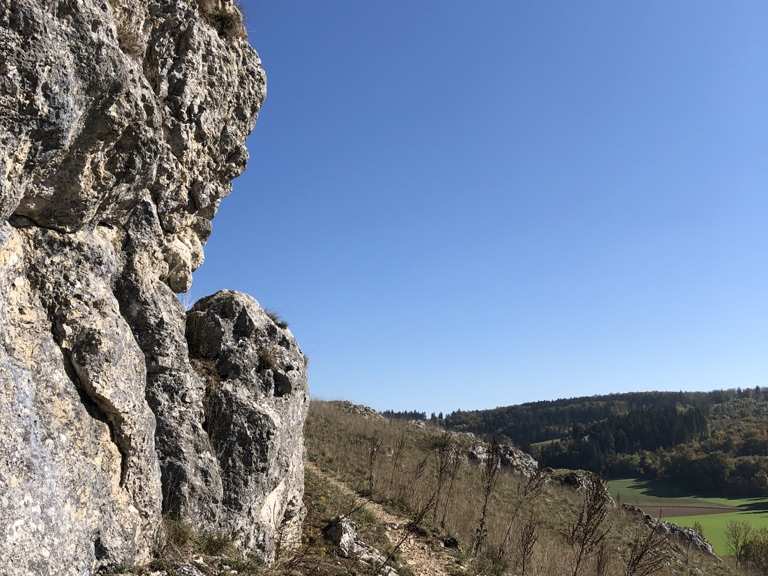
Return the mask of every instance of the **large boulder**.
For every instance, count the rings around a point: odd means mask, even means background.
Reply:
[[[164,514],[199,528],[227,533],[245,550],[271,561],[277,544],[295,543],[302,514],[301,431],[306,405],[306,374],[303,357],[289,332],[273,323],[253,299],[234,293],[221,293],[197,305],[188,317],[175,294],[189,289],[192,271],[200,265],[216,209],[247,161],[245,138],[253,127],[267,88],[259,59],[246,39],[240,13],[232,0],[0,0],[0,411],[0,573],[12,576],[88,575],[102,568],[148,561],[161,534]]]
[[[217,509],[217,527],[246,548],[259,550],[264,557],[273,557],[277,545],[291,547],[299,542],[303,515],[303,450],[302,431],[309,400],[306,383],[306,360],[286,325],[276,320],[247,295],[231,291],[221,291],[196,303],[187,314],[186,332],[193,365],[205,383],[204,415],[203,426],[217,461],[222,490]]]

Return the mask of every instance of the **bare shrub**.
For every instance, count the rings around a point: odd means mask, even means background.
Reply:
[[[287,329],[289,325],[288,322],[283,319],[279,314],[274,311],[270,309],[264,309],[265,314],[270,318],[275,325],[282,329]]]
[[[402,463],[403,455],[407,445],[407,437],[404,429],[395,439],[392,451],[392,456],[391,469],[389,481],[389,489],[390,493],[394,494],[399,492],[399,487],[394,486],[397,479],[399,481],[402,471]]]
[[[538,526],[535,519],[532,515],[522,527],[520,533],[518,545],[519,549],[519,563],[521,576],[525,576],[530,566],[534,549],[538,540]]]
[[[376,464],[382,445],[382,439],[376,435],[367,438],[368,444],[368,452],[367,456],[368,466],[368,494],[372,497],[374,496],[376,484]]]
[[[575,557],[572,575],[577,576],[584,562],[591,552],[600,546],[608,533],[609,528],[605,526],[609,511],[608,502],[608,497],[599,478],[593,477],[589,483],[577,517],[572,523],[566,535],[568,541],[575,551]]]
[[[658,532],[653,529],[647,528],[644,535],[640,532],[635,537],[630,548],[630,552],[625,564],[625,576],[651,576],[658,573],[669,563],[671,555],[671,548],[665,534]]]
[[[440,520],[440,528],[444,530],[446,525],[446,519],[449,508],[451,504],[454,491],[454,486],[461,467],[462,460],[459,447],[453,444],[448,467],[448,484],[447,493],[443,503],[443,509]]]
[[[515,497],[511,503],[510,511],[503,538],[498,550],[497,557],[498,562],[503,561],[508,552],[508,548],[513,529],[518,516],[521,510],[525,504],[532,505],[540,495],[545,485],[546,477],[542,470],[537,470],[533,475],[528,477],[521,483],[517,484]]]
[[[163,544],[163,553],[167,554],[170,552],[179,552],[192,544],[195,536],[194,529],[188,523],[178,520],[165,517],[163,523],[163,530],[165,538]]]
[[[455,450],[450,434],[444,433],[435,443],[433,448],[436,458],[436,470],[435,479],[436,483],[435,494],[435,504],[432,508],[432,520],[433,524],[437,524],[439,505],[442,495],[449,478],[449,472]]]
[[[199,536],[198,545],[199,550],[204,554],[211,556],[219,556],[232,554],[235,549],[234,543],[230,537],[222,533],[214,532],[204,532]]]
[[[472,556],[476,557],[482,549],[487,539],[487,526],[488,506],[496,484],[499,475],[500,469],[501,458],[498,441],[494,439],[489,443],[486,460],[483,464],[483,468],[481,480],[482,502],[481,511],[472,546]]]
[[[609,557],[607,545],[603,542],[597,550],[595,557],[595,576],[608,576],[608,569]]]
[[[410,480],[408,486],[410,488],[411,502],[411,509],[420,511],[421,507],[419,504],[420,500],[420,492],[418,489],[421,485],[422,480],[428,470],[428,464],[431,455],[427,452],[416,464],[410,476]]]
[[[231,40],[245,38],[246,32],[242,13],[236,6],[211,0],[201,0],[199,3],[200,13],[204,18],[216,31],[223,38]]]
[[[758,574],[763,575],[768,574],[768,529],[762,527],[760,530],[754,531],[751,535],[749,540],[743,548],[742,553],[742,561],[746,566],[750,567]]]
[[[167,517],[163,521],[163,541],[158,551],[158,555],[170,560],[188,557],[192,553],[202,554],[208,556],[232,556],[235,552],[235,546],[230,536],[222,532],[204,531],[206,532],[197,531],[190,523]]]

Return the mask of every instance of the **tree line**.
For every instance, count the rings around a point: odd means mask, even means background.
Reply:
[[[620,394],[532,403],[483,411],[458,411],[447,415],[441,422],[444,427],[488,436],[505,437],[533,454],[543,465],[558,468],[588,469],[608,477],[625,477],[664,478],[701,492],[738,496],[762,496],[768,493],[768,389],[751,388],[705,392],[659,392]]]

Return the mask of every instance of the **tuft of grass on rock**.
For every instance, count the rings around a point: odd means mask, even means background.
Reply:
[[[287,329],[289,325],[288,322],[283,319],[279,314],[274,311],[270,309],[264,309],[264,311],[269,318],[281,329]]]

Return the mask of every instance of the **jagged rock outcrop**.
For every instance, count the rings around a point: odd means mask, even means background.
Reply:
[[[306,389],[306,360],[288,329],[279,325],[251,297],[235,292],[223,291],[198,301],[187,314],[186,333],[193,364],[206,383],[203,426],[217,460],[222,489],[220,502],[216,508],[218,529],[232,536],[238,544],[247,548],[260,550],[265,557],[272,557],[279,537],[281,546],[290,546],[300,541],[303,506],[303,451],[302,430],[308,404]]]
[[[682,527],[677,525],[652,516],[646,513],[639,507],[632,505],[622,504],[622,510],[637,521],[642,522],[650,528],[664,535],[684,548],[692,548],[710,557],[717,557],[711,544],[704,536],[692,528]]]
[[[580,493],[585,493],[591,489],[595,483],[597,484],[602,495],[612,508],[616,508],[616,503],[610,492],[606,483],[599,475],[593,472],[584,470],[556,469],[544,469],[549,478],[563,486],[569,487]]]
[[[497,447],[498,452],[499,464],[505,468],[526,477],[530,477],[537,473],[540,464],[530,455],[518,448],[510,444],[500,443]],[[489,448],[487,443],[476,443],[469,447],[467,451],[467,457],[470,462],[482,463],[486,461],[489,456]]]
[[[383,420],[384,416],[374,409],[368,406],[360,404],[356,404],[349,401],[339,400],[332,401],[328,401],[328,403],[336,406],[343,411],[349,414],[361,416],[366,418],[370,418],[379,420]]]
[[[246,550],[271,560],[277,543],[295,542],[302,513],[301,432],[307,398],[305,360],[288,330],[276,325],[251,298],[225,291],[201,302],[188,315],[175,296],[190,287],[192,271],[200,265],[215,211],[248,158],[244,144],[265,96],[265,77],[258,57],[246,40],[241,15],[232,0],[0,0],[0,425],[0,572],[9,576],[91,574],[99,568],[147,561],[162,533],[163,513],[192,523],[197,529],[227,532]]]

